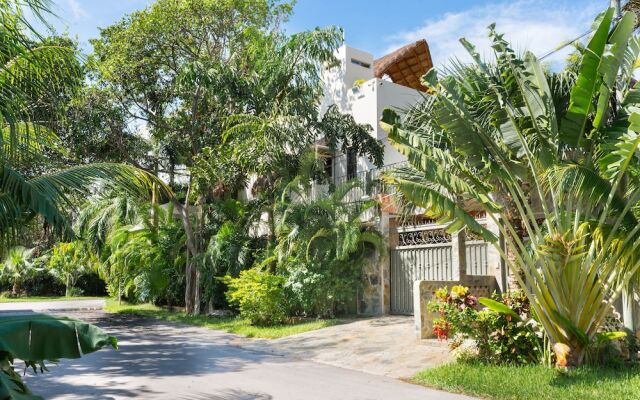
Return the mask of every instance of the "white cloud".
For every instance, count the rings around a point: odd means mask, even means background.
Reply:
[[[459,42],[460,37],[464,37],[474,44],[482,56],[490,56],[489,41],[487,37],[487,26],[495,21],[497,32],[505,33],[505,37],[511,44],[513,49],[518,52],[529,50],[540,56],[554,49],[564,42],[574,39],[588,30],[595,15],[602,10],[602,1],[591,0],[561,4],[553,0],[539,1],[518,0],[513,2],[496,3],[471,8],[461,12],[449,13],[438,19],[427,20],[421,27],[389,36],[386,40],[389,44],[386,53],[406,44],[424,38],[429,44],[434,64],[438,66],[445,64],[453,57],[465,62],[471,59]],[[555,64],[562,61],[571,50],[571,45],[544,60]]]
[[[78,1],[79,0],[67,0],[67,5],[75,21],[76,20],[77,21],[84,18],[89,17],[89,15],[87,11],[82,7]]]

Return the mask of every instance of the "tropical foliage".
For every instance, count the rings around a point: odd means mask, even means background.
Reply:
[[[9,281],[12,285],[11,292],[13,296],[19,295],[21,282],[32,272],[33,266],[32,260],[35,249],[27,249],[21,246],[15,246],[10,249],[0,267],[0,277]]]
[[[540,325],[533,317],[528,299],[523,292],[519,290],[500,295],[494,294],[491,299],[481,297],[479,302],[490,306],[481,308],[477,298],[470,293],[468,288],[457,285],[449,289],[445,287],[436,291],[434,299],[428,304],[428,308],[440,316],[434,322],[434,331],[440,339],[452,339],[449,345],[458,361],[469,362],[477,361],[494,364],[510,364],[515,365],[538,364],[547,356],[543,333]]]
[[[276,236],[276,217],[283,189],[296,175],[317,138],[324,136],[329,148],[348,147],[377,164],[382,162],[382,146],[369,135],[370,127],[360,125],[334,108],[320,115],[320,101],[323,94],[321,70],[336,63],[334,52],[342,42],[342,32],[334,27],[302,32],[291,35],[285,33],[281,25],[291,15],[292,3],[266,0],[250,2],[239,0],[160,0],[101,31],[100,37],[92,42],[95,52],[91,57],[92,85],[99,88],[89,92],[113,99],[103,108],[119,127],[119,115],[127,115],[147,128],[153,153],[137,163],[154,172],[167,174],[169,182],[178,193],[173,203],[176,215],[182,223],[185,240],[184,303],[188,313],[200,313],[205,304],[211,309],[225,304],[225,286],[218,278],[227,275],[237,277],[241,270],[249,268],[264,255],[270,256],[278,244]],[[109,111],[114,104],[121,104],[121,112]]]
[[[289,184],[282,196],[282,201],[278,208],[276,232],[278,242],[274,257],[265,261],[276,263],[275,270],[287,277],[285,284],[294,307],[304,314],[328,317],[334,316],[337,311],[354,311],[357,291],[363,282],[363,269],[365,262],[376,258],[382,248],[382,237],[373,229],[363,228],[363,221],[367,215],[374,215],[376,204],[372,201],[349,202],[346,197],[349,192],[361,184],[354,182],[350,182],[337,186],[333,192],[312,194],[304,179],[300,176]]]
[[[27,367],[33,368],[34,372],[46,370],[45,361],[55,361],[65,358],[79,358],[84,354],[92,353],[106,346],[110,346],[117,350],[117,340],[99,328],[75,319],[36,314],[29,315],[3,316],[0,320],[0,399],[11,399],[38,400],[44,398],[32,394],[22,380],[21,375],[15,371],[14,363],[18,359],[23,360]]]
[[[238,307],[240,311],[240,316],[249,320],[255,325],[272,325],[284,322],[288,319],[288,312],[284,290],[283,289],[284,277],[276,275],[270,272],[256,268],[252,268],[241,272],[238,278],[227,277],[223,279],[229,286],[227,293],[230,304]]]
[[[82,82],[82,65],[74,47],[69,45],[67,40],[56,38],[44,38],[35,31],[30,21],[49,27],[45,16],[49,14],[50,1],[44,0],[9,0],[0,2],[0,132],[0,253],[8,256],[3,271],[12,271],[15,290],[30,252],[16,246],[7,254],[22,228],[38,218],[50,233],[59,237],[72,237],[70,213],[81,197],[103,189],[117,189],[137,198],[147,198],[153,189],[168,198],[172,191],[160,180],[146,172],[128,165],[108,163],[93,164],[73,163],[68,168],[48,169],[50,154],[65,155],[64,147],[55,132],[56,123],[62,115],[65,103]],[[62,358],[77,358],[82,353],[89,353],[108,345],[116,346],[115,339],[94,326],[79,321],[34,315],[16,317],[4,316],[0,319],[0,395],[4,398],[40,398],[31,395],[12,365],[16,357],[22,359],[30,366],[44,368],[44,361]],[[72,283],[73,273],[56,261],[67,282]],[[53,257],[64,258],[60,253]]]
[[[50,273],[58,280],[65,285],[65,296],[72,296],[72,290],[81,274],[87,271],[94,269],[94,265],[97,261],[96,257],[89,251],[84,242],[79,241],[58,243],[52,250],[48,258],[48,263],[47,267]]]
[[[0,52],[0,126],[3,132],[0,153],[2,161],[0,182],[2,213],[0,220],[0,234],[7,240],[14,235],[19,223],[39,215],[59,234],[70,235],[70,228],[65,207],[69,206],[77,195],[88,193],[99,181],[106,186],[117,187],[139,196],[146,195],[154,182],[168,194],[168,188],[158,180],[146,173],[130,166],[108,163],[78,166],[45,174],[35,174],[26,167],[44,163],[48,151],[63,152],[60,140],[52,130],[53,122],[59,115],[57,95],[75,90],[81,82],[80,64],[73,49],[42,38],[32,29],[21,7],[28,6],[45,26],[44,14],[48,12],[49,1],[34,0],[26,3],[15,1],[5,1],[0,4],[2,18],[3,46]],[[26,171],[30,173],[31,177],[25,176]]]
[[[474,60],[472,67],[453,63],[445,76],[439,77],[434,69],[422,78],[431,95],[401,117],[390,111],[385,112],[383,124],[396,148],[409,159],[411,167],[395,171],[386,178],[399,189],[407,200],[450,222],[451,232],[464,227],[493,242],[529,299],[533,310],[553,344],[557,357],[565,359],[568,365],[579,365],[613,304],[635,276],[639,266],[637,208],[639,196],[637,175],[640,115],[635,107],[639,96],[631,81],[640,46],[633,32],[636,16],[630,12],[614,23],[612,8],[601,14],[594,23],[593,34],[578,56],[574,68],[555,73],[545,70],[535,55],[529,52],[518,57],[492,25],[489,30],[496,62],[484,62],[469,42],[460,40]],[[495,236],[476,222],[466,204],[484,210],[497,226],[506,243],[506,249],[499,245]]]

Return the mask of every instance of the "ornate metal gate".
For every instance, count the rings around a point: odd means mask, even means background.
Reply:
[[[446,233],[442,226],[432,225],[430,226],[419,226],[403,227],[398,229],[398,246],[390,252],[390,312],[396,314],[413,314],[413,281],[418,280],[451,280],[455,277],[452,262],[452,249],[451,236]]]
[[[423,247],[399,248],[391,251],[390,258],[390,301],[391,313],[398,314],[413,314],[413,281],[418,280],[453,280],[452,255],[452,247],[450,243],[446,244],[429,245]]]
[[[446,233],[443,226],[431,223],[421,225],[406,226],[398,228],[397,246],[390,251],[390,311],[394,314],[413,314],[413,285],[415,280],[446,281],[459,280],[459,265],[454,265],[453,258],[453,245],[451,236]],[[469,240],[465,242],[466,266],[466,274],[471,275],[488,275],[488,264],[487,243],[470,235]]]

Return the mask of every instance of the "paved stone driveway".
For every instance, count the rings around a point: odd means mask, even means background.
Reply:
[[[383,317],[357,320],[347,323],[276,340],[255,339],[251,340],[238,339],[233,343],[246,348],[313,361],[374,374],[398,378],[409,377],[422,369],[438,365],[451,360],[447,345],[436,340],[424,340],[419,343],[414,337],[413,317],[399,316],[386,316]]]

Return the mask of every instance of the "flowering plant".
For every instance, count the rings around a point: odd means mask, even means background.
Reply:
[[[456,333],[460,331],[464,332],[471,328],[470,324],[477,305],[477,298],[471,295],[468,288],[460,285],[452,286],[450,292],[446,287],[438,289],[434,294],[435,300],[429,303],[428,308],[430,311],[438,313],[440,317],[434,321],[433,333],[441,340],[446,340]],[[447,321],[447,329],[443,329],[444,326],[442,322],[436,323],[438,321]]]
[[[436,318],[433,322],[433,333],[441,340],[445,340],[449,337],[451,325],[446,319],[442,318]]]
[[[475,344],[472,351],[460,352],[465,354],[465,359],[469,359],[469,355],[473,353],[482,361],[493,363],[526,364],[539,362],[542,352],[542,329],[532,316],[528,300],[522,291],[515,291],[504,295],[493,294],[492,301],[506,305],[511,312],[505,314],[489,308],[478,309],[478,299],[470,293],[467,287],[456,285],[450,289],[444,288],[438,289],[434,295],[434,299],[427,305],[430,311],[438,313],[438,317],[433,321],[433,333],[441,340],[451,339],[455,335],[456,339],[451,342],[451,348],[459,347],[463,341],[471,341]]]

